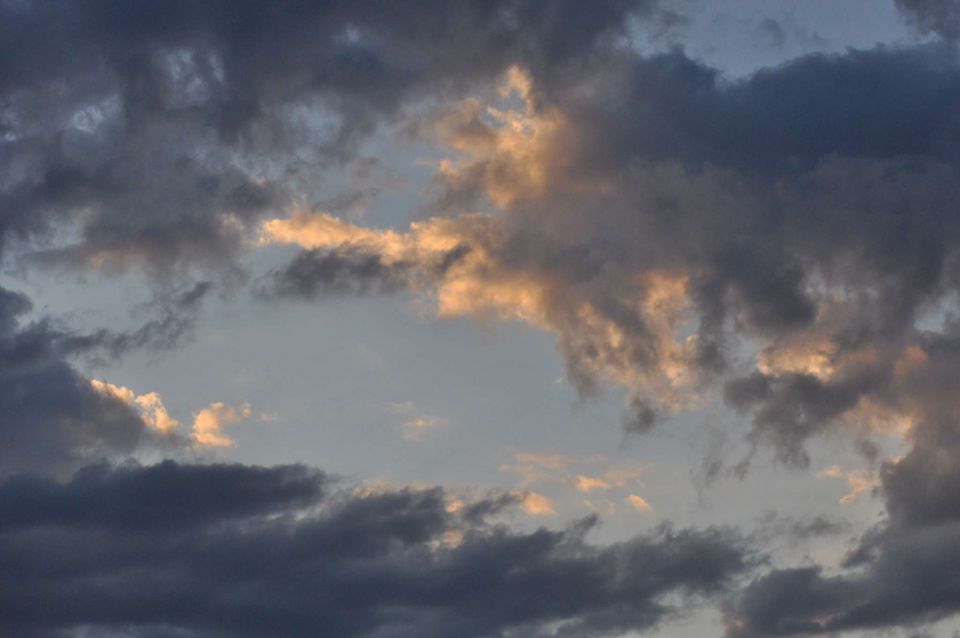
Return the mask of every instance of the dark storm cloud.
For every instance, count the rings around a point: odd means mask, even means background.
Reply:
[[[0,485],[3,521],[0,525],[0,557],[4,585],[0,599],[0,622],[6,631],[26,636],[54,636],[70,630],[199,636],[335,635],[340,636],[597,636],[650,628],[675,611],[663,597],[680,594],[687,603],[716,595],[754,563],[745,540],[724,529],[676,530],[666,527],[622,543],[596,547],[583,538],[594,522],[587,520],[560,531],[519,532],[483,519],[506,505],[498,496],[473,502],[459,512],[451,512],[442,490],[330,491],[323,475],[302,467],[196,466],[167,462],[157,466],[89,467],[64,484],[33,477],[13,477]],[[560,621],[559,634],[548,627]]]

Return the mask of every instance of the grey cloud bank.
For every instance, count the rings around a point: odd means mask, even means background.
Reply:
[[[64,484],[32,477],[12,477],[0,485],[0,560],[5,576],[18,582],[0,598],[5,629],[26,636],[54,636],[73,629],[141,635],[256,636],[331,634],[340,636],[521,635],[596,636],[652,627],[676,611],[663,598],[672,593],[693,599],[718,595],[755,560],[745,540],[729,530],[661,530],[613,546],[595,547],[583,538],[595,521],[585,521],[561,531],[516,532],[483,519],[508,504],[500,497],[471,503],[459,513],[452,513],[442,490],[336,491],[321,474],[296,466],[264,468],[234,465],[180,465],[169,461],[157,466],[87,467]]]

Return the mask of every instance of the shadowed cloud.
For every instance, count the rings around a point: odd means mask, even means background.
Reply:
[[[618,544],[596,547],[583,538],[595,521],[588,519],[561,531],[520,532],[483,518],[503,508],[502,498],[482,499],[454,511],[441,489],[332,490],[323,474],[296,466],[266,468],[234,465],[191,466],[167,462],[157,466],[88,467],[63,484],[36,477],[13,477],[0,484],[0,559],[5,577],[17,581],[0,598],[5,627],[21,635],[52,635],[74,629],[204,636],[336,635],[340,636],[523,635],[595,636],[651,628],[675,611],[663,597],[678,594],[690,600],[715,597],[754,562],[746,540],[725,529],[661,529]],[[559,635],[549,628],[559,622]]]

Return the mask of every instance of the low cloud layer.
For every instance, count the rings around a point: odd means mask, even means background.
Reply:
[[[5,627],[19,635],[53,636],[65,631],[130,632],[140,635],[255,636],[334,634],[339,636],[510,635],[585,637],[647,629],[679,611],[666,598],[710,598],[724,591],[754,560],[745,540],[727,529],[681,530],[666,528],[614,545],[596,547],[583,538],[594,522],[587,520],[560,531],[519,532],[482,518],[507,504],[501,499],[473,501],[455,508],[441,489],[354,491],[332,484],[324,475],[298,466],[182,465],[168,462],[154,466],[88,466],[64,484],[33,477],[13,477],[0,484],[0,558],[5,576],[18,584],[0,598]]]

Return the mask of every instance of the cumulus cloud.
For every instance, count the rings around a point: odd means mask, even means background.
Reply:
[[[126,387],[91,378],[90,382],[93,389],[103,396],[118,400],[134,409],[148,428],[166,436],[177,434],[181,426],[180,422],[169,414],[158,392],[150,392],[140,395]],[[198,411],[194,416],[190,438],[194,443],[202,448],[230,447],[236,443],[224,433],[224,426],[250,418],[253,413],[251,406],[245,403],[238,407],[230,406],[218,401]],[[260,416],[263,421],[265,415]]]
[[[225,425],[232,424],[250,417],[252,412],[250,404],[244,404],[238,407],[229,406],[221,402],[214,402],[197,413],[194,418],[191,437],[198,444],[205,447],[228,447],[234,445],[234,441],[225,435],[223,429]]]

